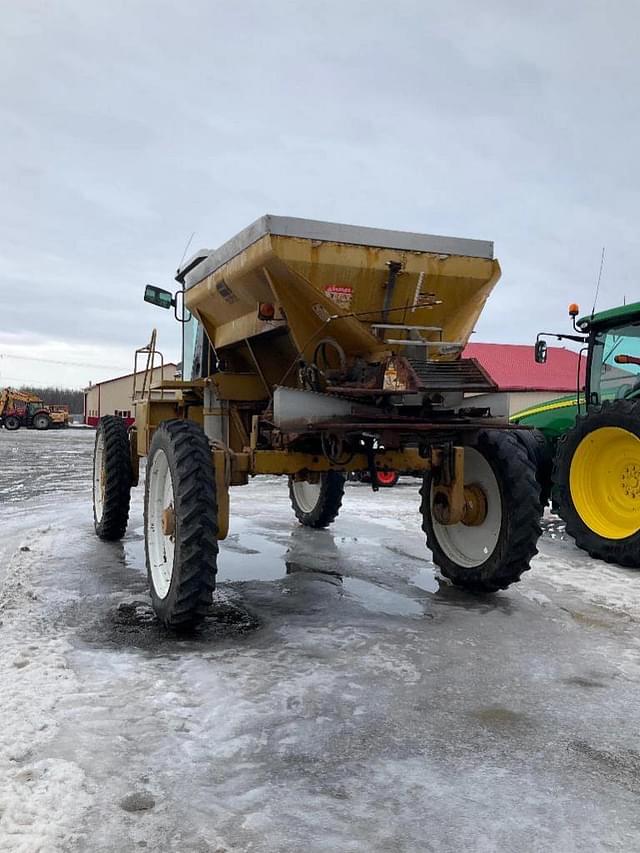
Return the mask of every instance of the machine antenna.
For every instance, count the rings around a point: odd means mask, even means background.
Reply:
[[[196,232],[194,230],[189,238],[186,244],[179,264],[177,269],[180,269],[184,260],[188,250],[194,237]]]
[[[592,317],[594,316],[601,280],[603,269],[605,253],[605,248],[603,245],[601,256],[600,266],[599,271],[595,293],[591,316]]]

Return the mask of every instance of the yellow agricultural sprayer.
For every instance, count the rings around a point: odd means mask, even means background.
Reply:
[[[130,487],[137,483],[138,458],[146,456],[145,521],[146,558],[153,606],[168,627],[184,629],[205,616],[215,582],[218,541],[228,534],[230,489],[260,474],[288,476],[292,507],[301,524],[318,528],[331,524],[340,510],[347,473],[365,471],[375,490],[379,470],[423,476],[421,512],[427,543],[442,574],[464,589],[490,593],[517,581],[535,553],[541,512],[535,462],[525,431],[474,402],[474,393],[496,390],[476,360],[462,358],[462,352],[500,272],[491,243],[265,215],[216,251],[199,251],[177,271],[177,294],[148,285],[145,300],[174,310],[183,327],[183,379],[151,384],[151,369],[160,357],[154,339],[136,354],[146,359],[146,375],[134,390],[136,424],[128,433],[121,419],[104,417],[97,430],[94,467],[94,514],[97,534],[104,539],[120,539],[127,525]]]

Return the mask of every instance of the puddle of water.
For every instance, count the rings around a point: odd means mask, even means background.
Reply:
[[[127,538],[123,540],[124,559],[126,565],[137,571],[141,571],[146,573],[146,565],[144,541],[143,537]]]
[[[488,706],[490,707],[479,708],[470,712],[481,724],[487,727],[499,729],[523,725],[531,726],[531,720],[523,713],[500,706]]]
[[[562,679],[564,683],[573,686],[585,688],[605,688],[606,684],[601,681],[582,676],[574,676]]]
[[[345,577],[342,582],[346,594],[357,600],[360,605],[371,612],[400,616],[424,616],[424,610],[423,605],[408,596],[386,589],[370,582],[355,578]]]
[[[285,551],[281,544],[272,542],[266,537],[258,533],[244,532],[240,534],[234,534],[232,538],[220,542],[220,552],[218,558],[218,581],[248,581],[252,580],[267,581],[282,579],[286,573],[284,558]]]
[[[228,538],[219,543],[218,570],[217,581],[248,581],[253,580],[268,581],[282,579],[286,573],[284,554],[286,550],[281,544],[272,541],[264,535],[246,530],[230,534]],[[139,538],[126,538],[123,543],[126,564],[139,571],[145,571],[144,528],[137,528],[135,532],[142,534]]]
[[[229,537],[220,543],[217,582],[281,581],[289,574],[305,572],[341,577],[347,569],[341,549],[337,548],[333,536],[327,532],[310,531],[296,527],[287,538],[271,537],[271,531],[255,531],[251,522],[239,519]],[[397,616],[409,616],[416,617],[424,615],[424,605],[407,595],[392,591],[371,582],[347,576],[343,578],[345,593],[371,612]],[[144,540],[136,537],[124,540],[125,562],[140,570],[145,571]],[[439,588],[433,569],[424,566],[410,579],[413,585],[431,593],[437,592]]]

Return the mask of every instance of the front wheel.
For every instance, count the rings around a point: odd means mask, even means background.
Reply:
[[[640,568],[640,400],[617,399],[592,406],[558,442],[553,473],[553,494],[560,515],[566,523],[566,532],[574,538],[577,546],[596,558],[631,568]]]
[[[4,425],[5,429],[12,431],[19,430],[21,423],[19,418],[15,416],[9,415],[4,420]]]
[[[449,525],[439,523],[434,516],[434,483],[431,472],[426,473],[421,491],[423,527],[434,561],[443,575],[456,585],[474,592],[490,593],[502,589],[519,580],[522,573],[530,568],[530,561],[537,552],[536,544],[540,534],[540,488],[536,478],[536,470],[524,446],[511,434],[499,431],[483,431],[474,446],[464,448],[464,485],[475,498],[476,505],[468,520]]]
[[[132,484],[132,471],[127,430],[123,420],[117,416],[103,416],[97,426],[94,450],[93,471],[93,505],[95,530],[100,539],[114,541],[123,538],[127,526],[130,504],[130,492]]]
[[[33,423],[33,427],[37,430],[41,431],[43,430],[47,430],[50,426],[51,421],[48,415],[44,413],[40,413],[34,416]]]
[[[218,548],[217,537],[217,508],[214,471],[208,440],[198,424],[183,420],[172,420],[161,423],[154,433],[147,462],[144,516],[146,563],[153,607],[158,617],[166,627],[176,630],[189,630],[204,619],[211,605],[215,581]]]
[[[318,482],[311,482],[304,480],[296,480],[292,477],[289,478],[289,490],[291,503],[296,516],[302,525],[317,528],[324,528],[333,522],[339,513],[344,493],[345,475],[335,471],[329,471],[319,475]]]

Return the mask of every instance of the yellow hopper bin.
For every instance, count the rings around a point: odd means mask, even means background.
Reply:
[[[372,362],[394,352],[419,364],[458,360],[500,272],[491,242],[369,228],[278,216],[265,215],[215,251],[198,251],[178,272],[177,279],[186,287],[185,304],[203,324],[215,352],[229,370],[260,370],[271,390],[279,384],[296,385],[296,378],[291,366],[298,359],[309,361],[325,341],[323,357],[337,367],[341,359],[349,364],[354,358]],[[485,376],[479,387],[489,387]]]

